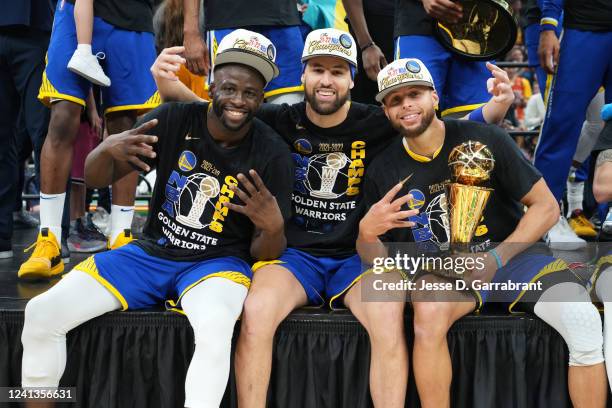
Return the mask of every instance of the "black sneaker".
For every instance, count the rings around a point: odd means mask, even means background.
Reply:
[[[14,229],[31,229],[39,227],[39,223],[38,219],[31,215],[29,212],[22,209],[23,210],[13,212],[13,221]]]
[[[82,217],[71,222],[70,233],[68,239],[68,248],[71,252],[80,253],[93,253],[102,251],[106,249],[106,238],[93,223],[91,218],[91,214],[87,214],[87,216]]]
[[[3,240],[5,239],[0,239],[0,259],[6,259],[11,258],[13,257],[13,253],[11,241]]]

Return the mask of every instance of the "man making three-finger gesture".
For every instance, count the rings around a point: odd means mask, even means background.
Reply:
[[[164,303],[174,309],[182,309],[193,327],[196,347],[186,378],[186,407],[216,407],[220,404],[229,376],[231,340],[235,323],[242,309],[252,275],[250,266],[253,260],[276,259],[285,248],[284,220],[289,214],[293,169],[288,147],[279,142],[273,130],[253,117],[263,100],[263,88],[278,72],[272,52],[266,52],[272,45],[268,39],[256,33],[238,30],[224,38],[219,47],[214,69],[215,81],[211,88],[212,103],[168,103],[149,113],[139,127],[107,138],[89,156],[86,163],[86,181],[93,186],[103,186],[137,169],[157,168],[157,176],[143,238],[113,251],[97,254],[80,264],[49,291],[33,299],[27,306],[22,340],[24,347],[22,385],[33,387],[57,387],[66,363],[65,333],[84,322],[109,311],[144,308]],[[243,49],[234,48],[234,44],[247,44]],[[166,401],[160,405],[172,406],[174,402]]]

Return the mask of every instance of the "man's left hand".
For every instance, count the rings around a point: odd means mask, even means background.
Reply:
[[[249,174],[253,181],[252,183],[243,173],[238,174],[237,178],[242,189],[236,185],[229,188],[244,202],[244,206],[228,202],[223,204],[231,210],[246,215],[253,223],[257,229],[271,233],[277,233],[282,231],[284,227],[284,221],[279,207],[275,197],[265,186],[262,180],[255,170],[251,169]]]

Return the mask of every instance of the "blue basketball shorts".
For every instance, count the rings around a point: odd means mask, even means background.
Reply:
[[[111,87],[101,87],[105,113],[132,110],[145,111],[157,107],[161,102],[150,68],[156,59],[156,52],[153,34],[148,32],[137,32],[120,29],[95,16],[94,18],[92,48],[94,54],[103,54],[105,58],[100,60],[102,68],[111,81]],[[64,0],[60,0],[57,5],[42,83],[38,97],[46,106],[55,100],[67,100],[84,106],[92,83],[67,69],[67,65],[77,47],[76,27],[74,20],[74,6]]]
[[[121,303],[123,310],[146,308],[165,303],[167,308],[180,311],[180,300],[189,290],[204,280],[214,277],[221,277],[249,287],[252,276],[250,265],[243,260],[236,257],[223,257],[200,261],[174,261],[157,257],[150,255],[136,244],[131,243],[117,249],[93,255],[77,265],[74,269],[87,273],[98,281],[114,295]]]
[[[341,307],[343,296],[365,275],[367,268],[363,266],[358,255],[349,256],[343,258],[317,257],[293,248],[287,248],[278,260],[259,262],[252,267],[254,272],[266,265],[276,264],[289,270],[304,288],[310,305],[322,306],[327,302],[332,309]]]

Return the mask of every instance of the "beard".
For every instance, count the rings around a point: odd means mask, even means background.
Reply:
[[[393,127],[398,131],[399,131],[402,136],[409,137],[416,137],[424,133],[431,124],[435,116],[435,112],[433,109],[427,112],[424,112],[420,125],[416,128],[412,129],[407,129],[401,126],[401,124],[393,124]]]
[[[309,91],[305,89],[305,97],[307,102],[316,113],[320,115],[329,115],[334,113],[338,111],[346,102],[349,98],[350,95],[348,91],[343,95],[342,95],[336,91],[336,98],[328,105],[324,105],[319,103],[316,98],[315,90],[313,89]]]
[[[238,131],[251,122],[254,116],[254,112],[252,110],[248,110],[246,115],[242,122],[236,124],[229,122],[225,115],[224,108],[224,104],[220,103],[218,98],[213,97],[212,102],[212,108],[214,112],[221,122],[225,128],[231,131]]]

